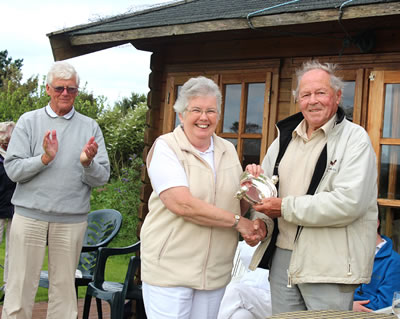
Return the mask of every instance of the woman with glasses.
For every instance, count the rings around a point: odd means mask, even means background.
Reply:
[[[172,132],[159,137],[149,152],[147,159],[147,167],[153,189],[149,202],[149,212],[141,229],[141,246],[143,294],[147,317],[151,319],[162,318],[212,319],[217,317],[220,303],[226,286],[230,282],[233,259],[238,241],[238,233],[248,239],[260,237],[254,223],[241,215],[247,211],[248,205],[234,198],[239,188],[239,181],[242,170],[234,145],[214,134],[219,120],[221,104],[221,94],[217,85],[211,80],[203,77],[189,79],[182,87],[174,107],[182,124]]]

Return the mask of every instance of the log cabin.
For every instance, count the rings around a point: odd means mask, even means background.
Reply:
[[[299,111],[291,91],[296,88],[295,70],[305,61],[311,59],[339,64],[341,76],[344,80],[343,104],[347,117],[367,130],[376,153],[379,177],[378,184],[378,200],[380,213],[383,218],[381,232],[394,240],[396,250],[400,251],[400,16],[400,2],[387,0],[217,0],[186,0],[172,2],[137,12],[124,14],[53,32],[48,35],[55,60],[62,60],[129,43],[137,49],[152,52],[150,65],[147,121],[148,127],[145,133],[145,143],[144,158],[155,139],[160,135],[173,130],[178,123],[173,107],[180,86],[191,77],[201,75],[211,78],[219,85],[223,96],[221,118],[216,133],[234,144],[243,167],[248,163],[261,161],[277,133],[275,127],[276,122]],[[147,202],[152,190],[145,168],[142,173],[143,188],[141,194],[142,203],[138,213],[143,222],[148,210]]]

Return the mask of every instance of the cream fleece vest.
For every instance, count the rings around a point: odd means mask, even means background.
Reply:
[[[142,280],[149,284],[168,287],[181,286],[197,289],[211,290],[223,287],[230,282],[233,259],[238,239],[238,232],[232,228],[210,227],[202,226],[186,221],[181,217],[168,210],[154,191],[149,200],[149,212],[141,229],[141,242]],[[239,180],[242,170],[234,145],[215,135],[213,136],[214,142],[214,156],[216,175],[215,182],[212,169],[200,156],[197,151],[187,139],[181,127],[177,127],[174,132],[166,134],[161,137],[175,153],[185,169],[192,195],[211,204],[236,214],[240,214],[240,203],[234,196],[239,187]],[[148,154],[147,165],[149,165],[153,154],[154,145]]]

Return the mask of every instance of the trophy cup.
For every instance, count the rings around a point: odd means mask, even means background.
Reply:
[[[277,197],[277,190],[275,185],[278,181],[278,176],[275,175],[270,178],[262,174],[255,178],[252,174],[246,171],[242,173],[240,180],[240,188],[235,197],[240,200],[242,198],[249,202],[252,205],[261,203],[263,198],[273,197]]]

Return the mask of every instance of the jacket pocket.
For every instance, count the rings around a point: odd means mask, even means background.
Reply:
[[[175,229],[171,229],[167,236],[160,246],[161,247],[158,256],[158,261],[160,261],[165,253],[167,249],[170,237],[171,237],[174,230]]]
[[[303,227],[300,235],[296,240],[292,255],[289,269],[289,273],[294,283],[303,282],[335,282],[333,278],[346,278],[349,270],[349,265],[348,240],[345,228],[339,228],[325,227],[317,228]]]

